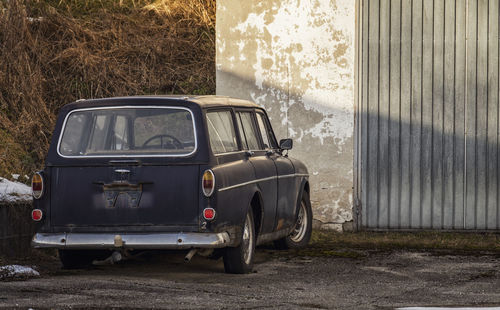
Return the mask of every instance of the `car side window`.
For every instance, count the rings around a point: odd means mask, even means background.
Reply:
[[[258,113],[256,114],[257,118],[257,122],[259,126],[260,132],[262,136],[262,140],[266,149],[269,148],[276,148],[276,143],[271,129],[267,121],[266,123],[265,117],[262,113]]]
[[[212,151],[215,154],[230,152],[238,150],[238,146],[232,117],[230,111],[217,111],[213,112],[207,112],[207,120],[209,137]]]
[[[242,140],[243,147],[249,150],[257,150],[261,149],[258,142],[257,133],[252,120],[252,112],[238,112],[238,126]]]

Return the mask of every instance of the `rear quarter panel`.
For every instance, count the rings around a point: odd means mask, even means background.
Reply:
[[[244,219],[249,207],[251,199],[258,189],[255,183],[242,186],[232,187],[238,185],[255,180],[255,175],[253,167],[248,160],[238,160],[236,161],[216,166],[213,169],[216,181],[216,191],[212,202],[217,212],[217,216],[214,230],[221,231],[229,227],[238,230],[243,223]]]

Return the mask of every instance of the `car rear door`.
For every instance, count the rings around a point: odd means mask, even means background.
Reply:
[[[261,141],[258,136],[258,130],[254,110],[249,109],[245,110],[236,110],[236,115],[238,127],[244,150],[246,150],[248,159],[253,166],[255,171],[255,178],[261,192],[263,203],[263,221],[261,230],[265,233],[274,231],[277,201],[278,186],[276,167],[274,162],[263,146]]]
[[[58,152],[61,157],[71,159],[72,165],[61,165],[52,167],[51,180],[51,222],[52,226],[77,227],[93,227],[97,226],[113,228],[119,226],[149,226],[152,230],[164,226],[190,226],[197,227],[199,222],[200,164],[190,160],[190,156],[197,152],[196,132],[193,115],[189,109],[177,107],[160,107],[121,107],[75,110],[66,117],[62,134],[58,144]],[[143,159],[148,159],[148,163],[143,163]]]
[[[107,226],[198,225],[198,215],[199,169],[198,165],[172,165],[158,166],[126,165],[111,165],[102,167],[54,167],[52,171],[51,188],[51,223],[55,226]]]
[[[215,181],[218,185],[218,192],[216,196],[216,202],[213,201],[211,206],[216,208],[217,214],[217,223],[224,225],[231,223],[237,223],[244,220],[246,209],[253,193],[247,184],[251,184],[255,179],[255,169],[248,159],[246,154],[241,148],[237,135],[236,122],[232,109],[228,108],[215,108],[207,111],[206,116],[209,140],[211,150],[216,160],[216,164],[212,169],[215,175]]]

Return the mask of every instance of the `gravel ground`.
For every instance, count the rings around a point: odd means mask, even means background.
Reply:
[[[297,308],[332,309],[392,309],[397,307],[433,305],[446,306],[500,306],[500,258],[499,254],[457,255],[443,253],[398,251],[380,252],[344,252],[333,252],[329,255],[307,256],[267,249],[259,249],[256,256],[255,272],[248,275],[224,275],[222,260],[215,261],[195,256],[190,263],[184,263],[181,253],[155,255],[133,259],[114,265],[98,266],[85,270],[63,270],[57,261],[46,261],[38,267],[42,277],[22,281],[0,282],[0,307],[43,308],[190,308],[221,308],[225,309],[242,308],[271,308],[292,309]]]

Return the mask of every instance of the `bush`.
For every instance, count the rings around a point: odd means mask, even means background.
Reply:
[[[156,1],[136,0],[102,0],[98,1],[64,0],[24,1],[0,0],[0,136],[0,176],[8,173],[29,174],[40,168],[47,151],[58,110],[63,105],[80,98],[89,98],[149,94],[211,94],[215,92],[215,0],[160,0]]]

